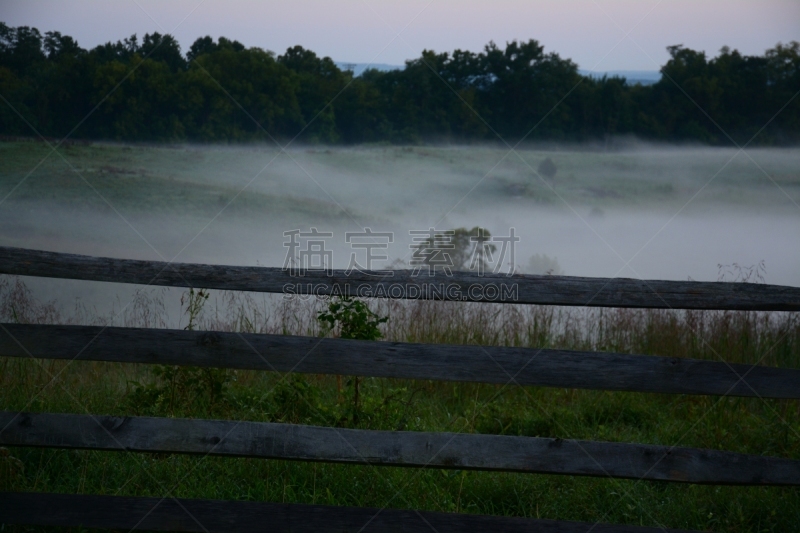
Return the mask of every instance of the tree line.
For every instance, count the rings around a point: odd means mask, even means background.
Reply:
[[[582,77],[575,63],[543,48],[536,40],[512,41],[503,48],[490,41],[480,53],[458,50],[440,53],[426,50],[398,71],[366,70],[360,77],[298,45],[280,55],[224,38],[199,37],[184,55],[173,36],[156,33],[131,37],[85,50],[72,37],[23,26],[0,25],[0,135],[42,136],[133,141],[166,141],[235,142],[270,139],[346,144],[384,142],[396,143],[505,141],[514,144],[521,140],[582,141],[632,134],[648,140],[699,142],[718,145],[744,144],[779,145],[800,141],[800,43],[778,44],[760,56],[746,56],[724,46],[716,57],[680,46],[672,46],[659,82],[645,87],[618,77]]]

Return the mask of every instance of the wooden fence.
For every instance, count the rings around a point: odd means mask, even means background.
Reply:
[[[308,373],[647,392],[800,399],[800,370],[618,353],[358,341],[304,337],[154,329],[47,325],[0,324],[0,356],[198,366]],[[0,445],[143,452],[159,452],[429,468],[506,471],[655,480],[690,483],[745,485],[800,485],[800,461],[722,451],[638,444],[487,435],[342,429],[287,424],[67,414],[0,412]],[[531,276],[479,276],[468,273],[415,277],[407,271],[379,272],[348,275],[341,271],[296,273],[281,269],[167,263],[102,258],[0,247],[0,274],[8,274],[156,285],[254,291],[408,297],[537,304],[690,309],[800,311],[800,289],[767,285]],[[306,505],[31,493],[1,493],[0,523],[175,531],[263,531],[266,522],[277,531],[475,531],[586,531],[592,524],[457,514]],[[591,531],[656,531],[648,528],[600,524]],[[414,291],[392,291],[397,287],[414,287]]]

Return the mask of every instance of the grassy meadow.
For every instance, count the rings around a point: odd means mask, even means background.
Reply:
[[[540,206],[564,204],[605,208],[623,207],[681,206],[703,185],[707,185],[697,203],[706,207],[711,204],[781,207],[776,200],[786,196],[796,199],[800,191],[799,150],[752,149],[745,153],[724,149],[631,145],[630,149],[606,151],[596,146],[521,146],[512,152],[503,146],[404,146],[380,145],[348,148],[292,147],[282,153],[273,144],[233,145],[137,145],[71,142],[53,151],[46,143],[21,140],[0,142],[0,199],[14,190],[12,200],[22,202],[56,199],[68,206],[103,205],[99,194],[89,194],[93,187],[119,209],[146,210],[149,214],[179,209],[184,214],[201,214],[238,196],[233,209],[242,214],[276,209],[280,212],[322,210],[327,216],[340,216],[343,205],[354,214],[377,215],[389,207],[380,203],[355,207],[346,200],[364,186],[390,190],[397,215],[405,202],[416,201],[416,208],[428,205],[419,190],[424,186],[440,194],[465,192],[478,182],[474,202],[518,197]],[[554,178],[536,175],[540,163],[549,156],[558,167]],[[295,202],[288,204],[274,201],[291,193]],[[333,179],[347,177],[335,187],[327,187]]]
[[[48,361],[4,358],[0,361],[0,404],[4,410],[205,418],[281,422],[388,430],[441,431],[552,437],[701,447],[800,459],[800,406],[797,401],[729,398],[410,381],[369,378],[361,379],[358,423],[353,422],[353,377],[289,375],[244,371],[199,371],[176,380],[172,391],[161,367],[89,362]],[[799,489],[710,486],[566,476],[414,469],[137,453],[10,448],[0,455],[0,490],[204,498],[403,508],[657,526],[727,532],[796,531],[800,518]],[[397,341],[591,349],[763,364],[791,368],[800,367],[800,322],[794,314],[558,308],[554,307],[378,300],[367,302],[377,314],[390,318],[381,328],[385,340]],[[200,311],[185,319],[198,329],[310,335],[322,334],[316,315],[327,303],[319,300],[286,300],[278,296],[213,292]],[[34,323],[108,323],[102,316],[63,314],[56,306],[36,300],[20,278],[4,278],[0,287],[1,320]],[[166,327],[164,289],[142,289],[120,317],[124,326]],[[19,527],[10,531],[42,531]]]
[[[624,261],[680,211],[701,218],[678,219],[667,229],[682,228],[662,248],[638,254],[677,268],[661,270],[672,279],[715,279],[718,271],[732,282],[768,252],[765,278],[770,283],[797,283],[796,202],[800,202],[800,150],[749,150],[747,157],[732,150],[641,146],[611,152],[602,147],[521,147],[515,154],[496,146],[370,146],[353,148],[293,147],[283,154],[272,146],[156,146],[69,142],[54,152],[42,142],[0,140],[0,245],[119,257],[280,266],[284,253],[282,232],[294,227],[347,230],[368,226],[403,233],[410,228],[491,226],[495,235],[515,224],[527,240],[518,262],[541,252],[571,275],[613,275]],[[0,358],[0,406],[1,410],[232,419],[390,430],[466,432],[690,446],[800,459],[800,405],[797,401],[726,398],[361,378],[358,422],[354,421],[353,376],[279,375],[270,372],[177,370],[170,367]],[[222,499],[401,508],[655,526],[735,533],[800,531],[800,489],[709,486],[582,477],[361,466],[174,455],[12,448],[0,450],[0,490]],[[688,312],[373,300],[368,306],[389,321],[380,326],[384,341],[495,345],[613,351],[800,368],[800,317],[790,313]],[[187,314],[188,295],[176,289],[138,288],[119,298],[118,286],[0,276],[0,321],[49,324],[107,324],[132,327],[183,328],[317,336],[324,333],[316,316],[327,302],[214,291],[198,312]],[[549,156],[558,168],[554,179],[540,179],[533,171]],[[37,531],[45,529],[0,526],[0,531]],[[401,240],[391,259],[409,251]],[[611,254],[598,235],[623,252]],[[718,251],[710,244],[730,242]]]
[[[43,142],[0,140],[0,244],[85,254],[159,260],[271,266],[284,264],[284,231],[314,227],[335,233],[333,240],[335,268],[347,268],[349,256],[342,233],[370,227],[375,231],[395,232],[387,263],[409,256],[409,230],[485,227],[494,235],[507,235],[511,226],[521,238],[515,260],[524,272],[531,257],[542,254],[556,261],[566,275],[716,280],[719,264],[753,265],[765,259],[769,283],[800,285],[800,234],[792,231],[800,214],[800,149],[753,149],[743,153],[730,149],[632,144],[627,148],[606,149],[602,146],[522,146],[512,153],[502,146],[367,146],[351,147],[291,146],[283,153],[271,144],[233,145],[144,145],[77,142],[60,146],[55,152]],[[551,179],[535,172],[549,158],[558,170]]]

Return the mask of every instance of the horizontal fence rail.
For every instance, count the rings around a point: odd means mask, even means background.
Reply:
[[[800,398],[800,370],[679,358],[612,353],[506,347],[382,342],[279,335],[109,327],[0,324],[0,356],[155,364],[166,364],[320,374],[358,375],[372,377],[508,384],[680,394],[719,395],[770,398]]]
[[[284,533],[432,533],[469,533],[486,532],[529,533],[652,533],[693,533],[685,530],[518,518],[406,510],[328,506],[316,505],[264,503],[189,499],[25,493],[0,493],[0,523],[51,526],[77,526],[121,530],[170,531],[200,533],[263,533],[267,531]]]
[[[517,275],[509,276],[495,274],[480,276],[474,273],[456,272],[451,276],[421,274],[415,277],[410,270],[355,272],[348,274],[339,269],[331,272],[304,271],[302,276],[287,269],[178,263],[107,258],[4,247],[0,247],[0,274],[22,275],[165,286],[279,293],[328,295],[337,294],[365,297],[381,297],[576,306],[714,310],[800,311],[800,288],[743,283],[662,281],[647,281],[631,279]]]
[[[556,474],[653,480],[703,484],[748,485],[800,485],[800,461],[722,451],[653,445],[475,434],[361,430],[258,422],[140,417],[122,417],[64,414],[0,412],[0,444],[7,446],[26,446],[121,451],[198,454],[339,463]]]
[[[0,324],[0,356],[216,367],[291,372],[683,394],[800,398],[800,370],[665,357],[547,349],[377,342],[294,336],[111,327]],[[0,445],[10,446],[210,455],[335,463],[607,477],[719,485],[800,486],[800,460],[685,447],[498,435],[360,430],[244,421],[104,416],[0,411]],[[744,283],[653,281],[527,275],[415,274],[408,270],[345,273],[115,259],[0,247],[0,274],[257,292],[579,306],[714,310],[800,311],[800,288]],[[537,531],[550,533],[678,531],[643,527],[384,509],[225,501],[34,493],[0,493],[0,524],[59,526],[158,531],[229,532],[269,530],[299,532],[389,531],[418,532]]]

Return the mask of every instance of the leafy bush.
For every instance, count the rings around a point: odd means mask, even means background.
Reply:
[[[349,297],[334,297],[329,303],[327,311],[323,311],[318,314],[318,319],[322,325],[324,333],[335,332],[337,336],[344,339],[369,340],[378,340],[383,336],[379,328],[380,324],[387,323],[389,316],[381,317],[372,311],[363,301]],[[353,402],[352,417],[353,425],[357,425],[359,421],[359,377],[355,376],[348,384],[348,389],[352,384],[353,392]],[[341,391],[341,381],[339,377],[339,388]]]
[[[381,338],[382,334],[379,328],[380,324],[387,322],[389,317],[380,317],[369,309],[365,302],[349,297],[336,297],[330,301],[327,311],[323,311],[318,314],[318,319],[323,327],[325,333],[334,332],[340,339],[377,340]]]

